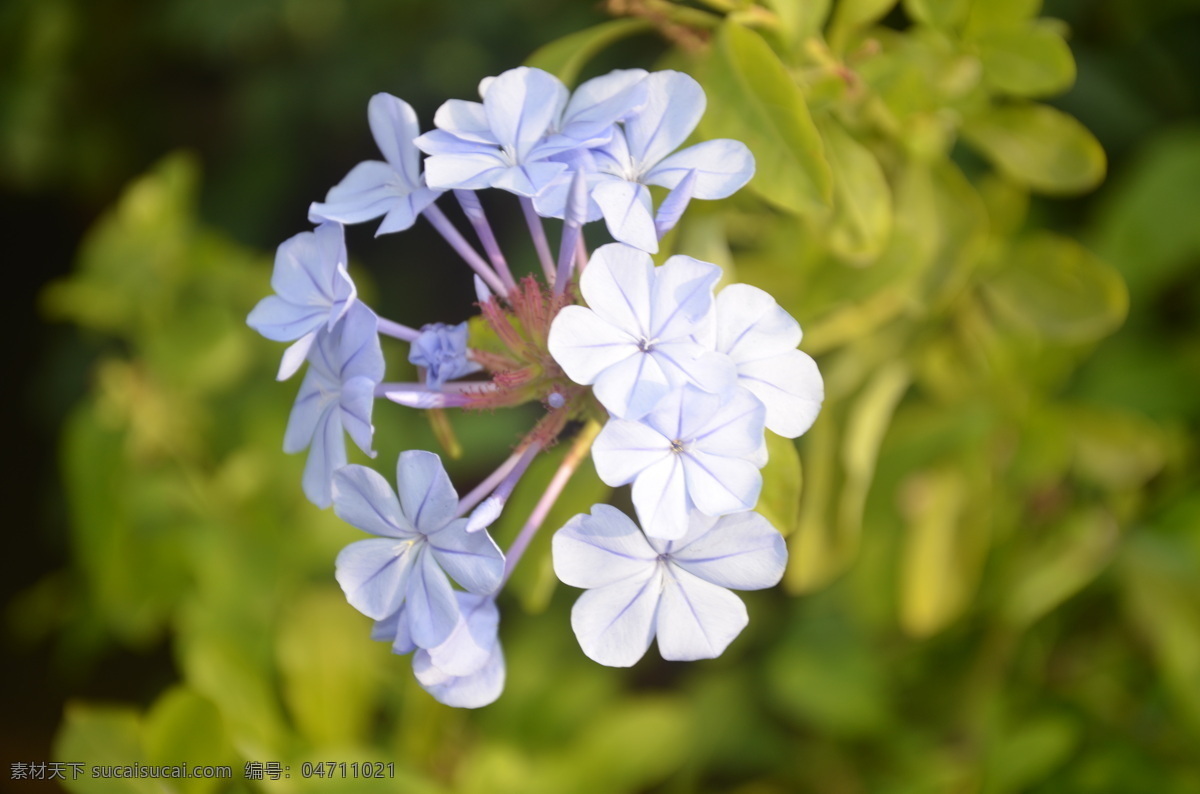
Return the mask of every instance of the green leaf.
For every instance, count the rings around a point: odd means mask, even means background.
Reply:
[[[822,142],[799,89],[778,57],[758,34],[734,23],[726,23],[718,30],[713,53],[702,75],[711,107],[702,122],[705,135],[714,138],[731,138],[745,142],[756,158],[756,172],[749,186],[777,207],[800,214],[810,214],[828,205],[832,197],[832,173],[824,157]]]
[[[981,35],[977,43],[986,81],[997,90],[1022,97],[1039,97],[1057,94],[1069,88],[1075,80],[1075,62],[1069,47],[1054,25],[1036,23],[1024,28],[994,30]]]
[[[1066,716],[1049,715],[1036,718],[990,744],[985,767],[985,785],[983,789],[991,794],[1003,794],[1028,790],[1067,760],[1080,739],[1080,731],[1076,721]]]
[[[238,758],[226,735],[223,722],[218,711],[211,701],[187,688],[176,686],[163,693],[146,714],[143,726],[143,741],[147,764],[176,765],[186,762],[190,765],[218,765],[233,764]],[[183,792],[211,792],[224,783],[220,780],[200,778],[182,778],[171,783]]]
[[[962,130],[966,140],[1012,179],[1042,193],[1053,195],[1071,195],[1089,191],[1103,180],[1106,169],[1105,154],[1096,138],[1074,118],[1053,108],[1038,103],[991,108],[965,120]]]
[[[971,3],[967,0],[904,0],[903,5],[906,12],[912,19],[929,26],[942,29],[955,27],[963,21]]]
[[[755,510],[761,514],[786,537],[792,533],[798,523],[802,476],[800,458],[794,442],[790,439],[768,432],[766,438],[768,462],[762,471],[763,485],[759,500]]]
[[[542,69],[555,75],[568,85],[574,84],[586,62],[607,47],[626,37],[653,29],[650,21],[639,19],[619,19],[606,22],[566,36],[539,48],[526,59],[525,65]]]
[[[1042,0],[976,0],[970,4],[966,31],[976,33],[984,33],[1001,29],[1017,27],[1037,16],[1042,6]]]
[[[885,16],[895,5],[898,0],[839,0],[835,8],[829,31],[829,39],[832,49],[836,52],[843,51],[850,37],[854,32],[875,22]]]
[[[1005,595],[1002,610],[1005,617],[1019,626],[1027,626],[1052,611],[1095,579],[1107,566],[1116,550],[1119,534],[1115,521],[1105,510],[1091,509],[1076,512],[1046,534],[1048,539],[1029,554],[1011,589]]]
[[[972,573],[960,558],[959,534],[964,531],[961,520],[968,501],[968,482],[960,469],[947,467],[914,475],[904,484],[902,507],[907,522],[900,576],[899,621],[904,630],[913,636],[929,636],[941,630],[963,611],[972,584],[967,577]]]
[[[63,784],[69,791],[81,794],[149,794],[160,791],[160,786],[153,780],[105,778],[91,775],[93,765],[128,765],[145,762],[141,742],[141,718],[135,710],[129,708],[96,706],[79,703],[67,703],[65,717],[54,742],[53,757],[60,762],[84,764],[83,773],[76,780],[68,769]]]
[[[370,641],[367,623],[349,607],[342,593],[334,588],[323,588],[296,595],[292,598],[281,622],[276,646],[284,699],[301,733],[315,746],[342,746],[359,743],[366,739],[377,701],[382,661],[389,658],[386,647]]]
[[[829,245],[837,254],[853,263],[863,265],[872,263],[885,247],[891,234],[893,221],[891,191],[880,164],[872,152],[859,142],[836,121],[829,119],[820,122],[818,126],[826,144],[825,151],[834,178],[833,185],[834,211],[828,234]]]
[[[819,35],[829,15],[832,0],[766,0],[766,4],[778,15],[784,36],[790,47],[793,51],[805,40]]]
[[[1096,340],[1114,331],[1124,320],[1128,306],[1128,295],[1123,281],[1117,272],[1073,240],[1042,231],[1018,243],[1011,252],[1003,268],[985,283],[984,293],[997,315],[1021,330],[1034,332],[1052,340],[1064,342],[1084,342]]]

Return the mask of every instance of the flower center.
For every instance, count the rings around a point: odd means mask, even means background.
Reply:
[[[682,454],[685,450],[684,442],[678,438],[670,442],[670,451],[675,454]]]
[[[654,348],[655,341],[642,338],[638,340],[637,345],[639,351],[643,353],[650,353]]]

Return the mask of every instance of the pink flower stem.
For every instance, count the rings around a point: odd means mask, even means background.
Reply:
[[[593,420],[588,422],[573,443],[547,487],[535,506],[527,521],[507,552],[504,573],[500,587],[505,584],[572,476],[589,452],[591,446],[601,429],[601,425]]]
[[[414,341],[420,336],[420,331],[393,321],[380,317],[378,320],[378,332],[387,336],[410,342]]]
[[[460,233],[436,205],[430,204],[422,213],[426,218],[468,265],[499,295],[506,295],[508,290],[497,274]]]
[[[548,240],[540,217],[537,213],[530,198],[521,195],[520,203],[544,273],[548,282],[554,279],[555,267]]]
[[[469,190],[454,190],[454,194],[465,214],[473,226],[480,241],[492,265],[502,281],[511,289],[515,288],[516,284],[508,265],[495,237],[477,194]]]

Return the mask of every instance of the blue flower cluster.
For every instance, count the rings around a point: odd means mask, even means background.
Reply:
[[[650,257],[693,199],[723,199],[742,187],[755,172],[751,152],[736,140],[711,140],[680,149],[705,112],[705,96],[695,79],[675,71],[618,70],[569,89],[545,71],[521,67],[480,82],[480,102],[449,100],[435,113],[435,129],[421,134],[413,109],[397,97],[378,93],[369,103],[367,120],[384,159],[359,163],[308,212],[315,227],[278,247],[270,295],[252,310],[247,322],[270,340],[289,342],[278,373],[282,381],[309,363],[285,433],[284,450],[309,452],[302,485],[308,499],[375,537],[350,544],[336,559],[336,577],[351,605],[376,621],[372,636],[413,657],[413,671],[423,687],[444,704],[474,708],[493,702],[503,689],[505,671],[495,598],[571,476],[590,452],[600,477],[612,486],[629,484],[641,527],[606,504],[570,520],[553,538],[553,564],[561,581],[587,590],[572,610],[572,625],[584,653],[602,664],[627,666],[641,658],[655,637],[665,659],[717,657],[748,622],[745,607],[729,590],[768,588],[781,578],[787,555],[781,535],[754,511],[761,488],[766,429],[793,438],[812,425],[824,396],[821,378],[812,359],[798,350],[800,327],[769,295],[749,285],[733,284],[716,293],[720,267],[677,254],[658,267]],[[348,272],[343,226],[382,218],[376,234],[404,231],[424,217],[473,271],[483,319],[498,342],[485,351],[470,347],[468,323],[426,325],[419,330],[378,316],[362,302]],[[460,499],[436,454],[414,450],[400,454],[395,489],[374,469],[347,463],[346,434],[372,458],[372,408],[379,398],[417,408],[499,408],[539,401],[546,412],[494,473]],[[506,556],[486,532],[535,457],[580,421],[584,425]],[[493,187],[518,195],[543,276],[515,278],[474,192]],[[416,382],[385,382],[381,336],[408,342]],[[451,192],[484,253],[469,241],[436,202]],[[613,242],[589,254],[582,227],[601,218]],[[562,219],[558,256],[551,252],[543,219]],[[656,209],[648,186],[669,191]]]

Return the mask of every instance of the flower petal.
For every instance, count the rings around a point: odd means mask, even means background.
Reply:
[[[672,381],[663,370],[655,356],[640,352],[634,353],[610,366],[597,376],[593,389],[594,395],[613,416],[628,419],[638,419],[650,412],[670,392]]]
[[[344,521],[364,531],[380,536],[404,539],[414,539],[418,534],[402,512],[399,501],[385,478],[373,469],[353,463],[340,469],[333,476],[333,504],[335,514]]]
[[[408,450],[401,453],[397,462],[397,491],[404,515],[420,533],[428,535],[441,529],[454,517],[458,502],[457,494],[437,455],[431,452],[420,450]]]
[[[632,500],[637,512],[639,521],[647,536],[664,539],[674,539],[682,537],[688,529],[688,515],[693,505],[689,493],[680,455],[671,454],[665,459],[645,469],[635,481],[632,490]]]
[[[800,326],[767,292],[747,284],[733,284],[723,288],[716,298],[716,349],[729,355],[737,364],[773,357],[796,348],[802,337]]]
[[[798,350],[790,350],[782,355],[743,364],[738,367],[738,383],[753,393],[766,407],[766,427],[779,435],[790,438],[798,437],[810,428],[819,413],[824,396],[823,380],[813,358]]]
[[[343,549],[337,557],[335,577],[352,607],[375,620],[383,620],[398,610],[404,597],[412,572],[414,559],[412,542],[381,538],[356,541]]]
[[[332,384],[315,369],[310,369],[305,375],[290,413],[284,434],[283,451],[292,454],[302,451],[310,445],[323,416],[336,404],[337,396]]]
[[[548,350],[570,379],[582,385],[591,385],[601,372],[633,354],[637,354],[636,340],[626,332],[605,321],[590,309],[579,306],[567,306],[560,311],[551,324],[548,340]]]
[[[560,132],[579,141],[594,137],[617,121],[627,117],[638,110],[645,104],[647,92],[644,82],[647,72],[639,69],[613,71],[580,84],[573,92],[564,112]]]
[[[787,553],[786,544],[781,534],[760,514],[749,511],[723,517],[703,528],[695,536],[691,533],[673,546],[670,555],[672,564],[704,580],[723,587],[741,590],[754,590],[772,587],[780,581],[786,565]]]
[[[720,402],[715,410],[710,410],[706,415],[692,405],[702,400],[699,394],[686,389],[685,411],[691,409],[690,415],[699,421],[685,424],[684,436],[689,442],[689,451],[700,451],[715,455],[751,459],[763,446],[765,407],[754,395],[743,389],[737,389]]]
[[[653,216],[650,192],[645,186],[634,182],[612,180],[599,183],[592,190],[591,199],[600,209],[605,219],[608,232],[618,241],[650,253],[658,252],[658,239]]]
[[[429,549],[422,544],[417,551],[405,592],[413,641],[419,647],[428,649],[440,645],[448,639],[460,619],[460,611],[448,578]]]
[[[324,202],[314,202],[309,207],[309,221],[329,220],[347,224],[359,223],[383,215],[413,189],[403,183],[403,178],[390,164],[379,161],[366,161],[358,164],[336,185],[328,193]]]
[[[491,593],[500,585],[505,564],[504,555],[486,531],[466,532],[468,520],[464,518],[449,522],[445,527],[428,535],[432,551],[440,566],[461,586],[472,593],[483,594]]]
[[[302,478],[302,485],[305,495],[312,503],[321,508],[328,507],[332,501],[332,480],[334,472],[346,465],[347,461],[343,429],[340,420],[340,412],[335,403],[330,403],[320,415],[314,429]]]
[[[392,652],[399,655],[410,653],[417,648],[412,641],[408,615],[403,604],[398,610],[388,617],[375,622],[372,627],[371,640],[390,642],[392,646]]]
[[[524,162],[526,155],[546,134],[552,123],[558,119],[568,97],[567,89],[556,77],[542,70],[528,67],[519,67],[504,72],[488,85],[483,103],[491,131],[502,146],[511,147],[517,162]]]
[[[580,596],[572,608],[571,624],[581,648],[588,657],[601,664],[617,667],[630,667],[644,655],[654,635],[654,627],[662,575],[657,565],[643,576],[630,577],[603,587],[588,590]]]
[[[726,139],[715,139],[696,144],[665,158],[642,177],[645,183],[674,189],[690,172],[695,172],[695,181],[692,187],[691,197],[701,199],[725,199],[748,183],[755,170],[755,161],[749,149],[742,142]]]
[[[466,676],[451,676],[434,666],[427,651],[419,650],[413,658],[414,673],[422,687],[437,700],[446,705],[459,708],[479,708],[490,704],[496,700],[503,691],[506,674],[505,662],[501,644],[496,642],[486,663],[479,671]]]
[[[756,505],[762,486],[762,476],[757,466],[751,461],[739,458],[708,454],[697,450],[691,450],[683,456],[683,466],[689,495],[696,508],[706,515],[715,516],[751,509]]]
[[[645,469],[667,458],[670,454],[670,441],[653,428],[641,422],[617,419],[610,419],[598,435],[592,447],[592,457],[598,475],[606,484],[615,487],[631,482]]]
[[[646,77],[647,99],[644,108],[624,124],[630,151],[640,173],[644,173],[683,143],[697,125],[705,110],[706,100],[703,90],[693,78],[679,71],[657,71]]]
[[[665,583],[659,606],[656,627],[659,652],[665,660],[691,661],[718,657],[749,622],[744,603],[729,590],[710,583],[687,572],[671,566],[670,572],[664,576]]]
[[[710,315],[714,303],[713,288],[721,276],[721,268],[713,264],[682,255],[671,256],[657,271],[652,301],[650,330],[653,337],[662,340],[675,339],[698,333],[698,326],[711,322]]]
[[[591,514],[580,514],[572,518],[553,536],[552,547],[553,566],[557,577],[567,585],[582,588],[602,587],[623,579],[642,575],[657,564],[657,553],[649,544],[637,525],[621,511],[608,505],[598,504],[593,506]]]
[[[635,337],[648,333],[651,319],[651,294],[655,276],[655,268],[651,257],[646,253],[630,246],[618,244],[608,244],[596,249],[580,279],[580,289],[590,308],[605,321]]]
[[[493,147],[485,147],[480,144],[472,144],[475,148],[454,153],[432,154],[425,160],[425,170],[426,180],[430,187],[437,189],[464,189],[477,190],[491,187],[502,172],[508,169],[509,165]]]
[[[350,379],[342,386],[340,402],[340,420],[343,428],[362,451],[371,457],[375,456],[372,443],[374,429],[371,419],[375,398],[374,391],[377,381],[364,376],[357,376]]]
[[[499,619],[499,612],[492,598],[460,592],[456,592],[461,618],[446,641],[440,645],[427,650],[432,665],[449,676],[465,676],[479,671],[489,660],[496,644]]]
[[[487,114],[482,103],[455,99],[450,99],[442,104],[435,113],[434,122],[436,127],[449,133],[462,140],[494,146],[499,145],[488,124]]]
[[[377,93],[368,102],[368,122],[374,138],[385,158],[403,181],[403,185],[409,192],[418,186],[420,171],[420,154],[413,142],[420,133],[417,116],[409,104],[387,93]]]

